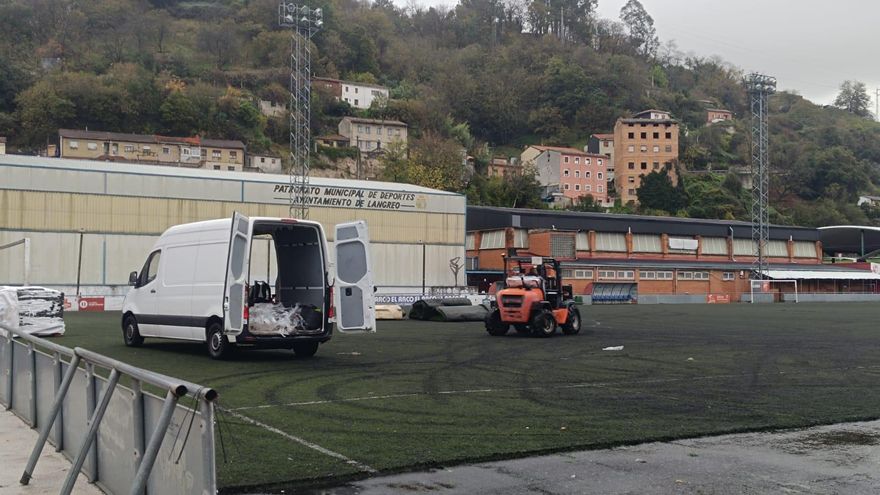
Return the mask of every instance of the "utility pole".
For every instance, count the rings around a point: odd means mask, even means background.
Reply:
[[[880,120],[880,88],[875,89],[875,120]]]

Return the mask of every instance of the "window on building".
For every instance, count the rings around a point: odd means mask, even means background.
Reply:
[[[659,162],[653,162],[653,164],[652,165],[654,170],[659,170],[660,166]]]
[[[659,132],[654,132],[653,135],[653,139],[659,139]]]
[[[658,253],[662,252],[661,238],[659,235],[651,234],[633,234],[632,239],[632,248],[634,252],[645,253]]]
[[[201,148],[200,153],[202,159],[206,159],[207,157],[207,151],[206,149],[202,149]]]
[[[580,178],[580,172],[579,170],[575,170],[574,175],[576,178]]]
[[[166,155],[170,154],[170,148],[166,146],[162,148],[163,155],[164,154]]]
[[[659,153],[660,149],[659,145],[654,145],[653,148],[653,152],[657,153],[658,151]]]
[[[359,100],[357,99],[354,100],[354,105],[357,106],[359,105]]]
[[[359,124],[357,127],[358,127],[358,131],[359,133],[363,133],[364,131],[364,126]]]
[[[125,145],[124,147],[124,151],[128,153],[133,153],[134,151],[134,146],[132,145]]]
[[[635,168],[635,163],[633,162],[629,162],[628,165],[628,169],[630,170],[634,170]]]
[[[600,185],[598,186],[597,187],[597,192],[602,193],[604,192],[604,186]]]
[[[212,158],[216,160],[221,158],[221,154],[220,150],[212,150]]]
[[[78,149],[78,141],[74,141],[72,140],[68,142],[70,150],[71,149]]]
[[[585,173],[585,178],[590,179],[591,177],[591,173],[592,172],[588,171],[586,172]]]
[[[633,176],[629,176],[628,175],[627,180],[629,184],[634,184],[635,181]]]
[[[228,166],[227,169],[229,171],[235,171],[235,167],[233,166]]]
[[[665,134],[665,138],[667,139],[671,139],[672,137],[672,133],[670,132],[666,132]]]
[[[359,88],[357,87],[354,88],[354,93],[357,94],[359,93]]]
[[[709,280],[709,272],[694,272],[694,280],[703,280],[705,281]]]
[[[680,271],[677,278],[680,280],[691,280],[695,277],[693,272],[685,271]]]
[[[213,168],[215,170],[219,170],[221,169],[220,165],[214,165]]]
[[[634,134],[633,132],[629,132],[628,135],[628,139],[634,139]]]
[[[391,128],[387,128],[387,136],[392,136],[393,129]]]
[[[580,164],[580,157],[575,157],[574,159],[574,163],[576,164]]]
[[[603,180],[603,172],[597,172],[597,179],[599,180]]]
[[[87,143],[87,148],[90,150],[97,150],[97,143],[92,142],[88,142],[90,143]]]
[[[641,162],[640,167],[641,165],[641,170],[647,170],[647,162]]]
[[[265,159],[264,157],[260,157],[260,161],[261,163],[265,163]]]
[[[468,270],[478,270],[479,268],[479,258],[477,257],[467,257],[466,260],[466,264],[465,269]]]
[[[619,233],[597,232],[595,236],[596,240],[596,244],[595,248],[597,251],[616,252],[626,252],[626,241],[625,234]]]
[[[348,92],[350,91],[350,88],[347,86],[345,86],[345,91]]]
[[[570,175],[570,171],[568,169],[564,169],[563,172],[563,176],[565,177],[569,177]]]
[[[634,271],[630,271],[628,270],[626,271],[617,271],[616,276],[617,279],[624,280],[633,280],[634,278]]]
[[[598,159],[597,162],[598,165],[601,166],[603,165],[603,161],[602,159]]]
[[[566,156],[564,158],[564,163],[569,163],[569,158],[570,157]]]
[[[591,192],[591,185],[587,184],[589,185],[585,185],[584,188],[585,192]]]
[[[724,272],[722,278],[725,281],[731,281],[735,279],[735,274],[732,272]]]
[[[648,148],[646,145],[642,145],[641,147],[640,145],[640,151],[643,152],[647,152]]]
[[[581,251],[588,251],[590,247],[589,244],[589,239],[588,232],[584,231],[579,231],[576,235],[576,250]]]
[[[229,151],[230,159],[234,159],[233,160],[237,159],[237,151]]]
[[[615,279],[616,272],[612,270],[603,270],[599,269],[598,274],[599,279],[607,280],[611,280]]]
[[[727,239],[723,237],[701,237],[701,253],[705,255],[727,255],[728,253]]]
[[[589,166],[591,163],[591,159],[586,157],[584,161],[585,165]]]
[[[529,247],[528,229],[515,229],[514,232],[513,244],[512,247],[524,249]]]
[[[581,189],[580,184],[575,184],[575,189],[576,191],[580,191]]]
[[[645,132],[641,132],[640,135],[641,139],[646,139],[647,137],[647,133]]]
[[[631,196],[635,196],[636,192],[635,189],[631,188],[626,192]]]
[[[371,133],[371,126],[367,125],[365,127],[365,134],[370,135]],[[356,99],[356,103],[357,105],[357,101]]]
[[[593,270],[587,270],[577,269],[575,270],[574,271],[574,278],[577,279],[584,279],[591,280],[593,277]]]
[[[641,271],[640,270],[639,275],[640,280],[655,280],[657,275],[656,272],[652,271]]]
[[[808,241],[794,241],[794,256],[798,258],[816,258],[817,256],[816,246],[814,242]]]
[[[142,148],[142,152],[148,154],[152,151],[151,150],[150,146],[143,146]]]
[[[665,152],[672,152],[672,146],[670,145],[666,145],[665,148]]]
[[[467,233],[466,235],[465,246],[466,250],[474,250],[475,248],[475,234],[473,233]]]
[[[505,230],[494,230],[492,231],[486,231],[482,233],[480,249],[503,249],[505,246]]]
[[[346,103],[350,103],[350,99],[347,97],[345,97],[344,100]]]
[[[551,257],[559,259],[562,258],[576,258],[576,248],[575,233],[559,233],[550,235],[550,247]]]
[[[733,246],[735,256],[755,255],[757,252],[757,244],[750,239],[734,239]]]
[[[563,185],[563,189],[565,190],[569,190],[570,189],[570,185],[566,183],[566,184]]]
[[[192,151],[188,148],[183,148],[182,150],[182,154],[185,156],[189,156],[191,152]]]
[[[630,152],[634,152],[635,148],[634,145],[629,145],[627,149],[629,153]]]

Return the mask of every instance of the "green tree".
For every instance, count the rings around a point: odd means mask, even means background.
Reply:
[[[200,116],[195,104],[183,91],[172,91],[166,98],[160,108],[161,119],[164,131],[169,134],[179,136],[191,136],[198,133],[199,127]]]
[[[572,211],[587,212],[604,212],[605,209],[591,194],[581,196],[567,209]]]
[[[685,207],[687,203],[687,197],[682,188],[673,185],[669,172],[669,166],[659,171],[653,171],[646,175],[642,176],[641,184],[637,190],[640,208],[645,209],[660,210],[671,213],[674,213]]]
[[[621,20],[627,28],[631,40],[642,56],[654,56],[659,45],[659,41],[656,32],[653,19],[638,0],[628,0],[626,4],[621,8],[620,15]]]
[[[840,85],[840,91],[834,102],[834,105],[860,117],[870,118],[872,114],[869,108],[870,102],[870,98],[867,92],[866,86],[863,82],[846,80]]]
[[[34,150],[42,148],[57,135],[57,130],[75,116],[76,108],[72,101],[59,95],[54,86],[47,80],[43,80],[19,94],[16,99],[17,107],[16,117],[21,129],[19,144],[27,149]]]

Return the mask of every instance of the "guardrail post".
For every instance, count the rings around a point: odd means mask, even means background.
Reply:
[[[135,472],[139,467],[143,457],[145,445],[144,403],[144,398],[142,390],[142,385],[140,380],[134,380],[132,384],[132,390],[133,394],[132,401],[132,423],[134,450]]]
[[[13,347],[14,343],[12,332],[7,331],[7,344],[5,350],[6,356],[5,360],[8,366],[6,370],[6,409],[11,410],[13,406],[13,363],[14,351]]]
[[[34,346],[32,342],[28,342],[27,348],[28,354],[28,362],[30,378],[30,386],[29,415],[31,424],[30,426],[35,429],[38,425],[37,416],[37,385],[36,362],[36,354]]]
[[[94,371],[94,364],[86,360],[85,368],[86,372],[86,394],[87,416],[91,418],[96,410],[97,392],[97,380]],[[95,482],[97,478],[97,465],[96,446],[92,444],[88,451],[88,468],[84,471],[90,482]]]
[[[60,416],[63,402],[77,369],[80,360],[79,356],[74,355],[57,392],[52,407],[47,416],[44,422],[41,423],[39,437],[29,458],[24,472],[20,480],[21,485],[27,485],[31,477],[46,441],[49,435],[53,421]],[[61,437],[59,429],[55,431],[59,431],[59,437]]]
[[[202,459],[204,464],[205,482],[207,493],[213,494],[217,493],[216,478],[215,452],[214,435],[214,406],[212,402],[199,397],[200,411],[204,427],[204,432],[206,439],[202,441],[203,448]]]
[[[177,403],[179,398],[169,389],[160,416],[154,428],[140,465],[138,469],[130,491],[130,495],[142,495],[147,481],[170,423]]]
[[[63,408],[59,406],[54,416],[55,446],[56,453],[63,451]],[[61,390],[64,376],[63,369],[63,362],[61,358],[61,354],[55,350],[53,359],[54,371],[54,387],[57,395]],[[51,411],[50,415],[46,417],[46,422],[52,422]],[[74,373],[76,368],[74,366]],[[64,392],[66,395],[66,388]]]
[[[99,403],[90,417],[89,424],[89,429],[83,441],[83,443],[65,480],[64,485],[59,493],[63,495],[69,495],[72,491],[79,473],[82,468],[87,456],[91,456],[94,452],[95,440],[100,423],[106,410],[119,378],[119,370],[113,369],[103,392]],[[97,472],[97,466],[94,466],[94,471]]]

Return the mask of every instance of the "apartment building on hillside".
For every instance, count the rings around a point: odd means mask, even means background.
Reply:
[[[608,156],[606,178],[608,182],[612,181],[614,177],[614,133],[606,133],[604,134],[595,134],[591,135],[586,151],[593,154],[599,154]]]
[[[407,124],[394,120],[386,120],[370,119],[347,116],[340,121],[338,128],[339,134],[348,140],[348,146],[356,147],[363,152],[376,152],[386,149],[392,142],[400,142],[407,143]]]
[[[80,130],[59,129],[59,138],[58,155],[63,158],[143,163],[231,171],[242,171],[245,163],[245,145],[239,140],[229,140],[205,139],[198,137],[177,137]]]
[[[532,166],[536,169],[538,182],[544,187],[545,197],[553,197],[556,203],[572,204],[578,202],[582,196],[589,195],[601,203],[607,204],[606,163],[608,159],[605,155],[592,154],[572,148],[533,145],[526,148],[521,155],[522,166]]]
[[[340,101],[344,101],[355,108],[362,109],[369,109],[375,100],[387,101],[389,97],[389,91],[387,87],[379,85],[320,77],[312,77],[313,88],[330,94]]]
[[[637,191],[641,183],[642,176],[670,165],[678,160],[679,130],[679,123],[671,117],[669,113],[661,110],[647,110],[637,114],[631,118],[621,118],[617,120],[614,130],[614,174],[616,193],[624,205],[631,201],[638,203]],[[674,167],[670,167],[670,174],[673,182],[678,183]]]

